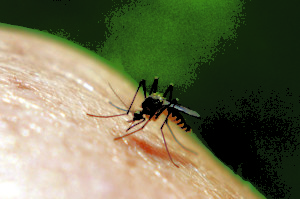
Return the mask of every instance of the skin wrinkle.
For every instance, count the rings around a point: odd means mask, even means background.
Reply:
[[[118,105],[122,106],[107,84],[108,80],[126,104],[130,104],[136,88],[115,72],[105,66],[101,63],[60,44],[32,35],[2,30],[0,34],[0,97],[0,136],[1,140],[0,149],[1,162],[0,167],[0,191],[0,198],[58,198],[211,198],[257,198],[250,192],[249,188],[244,186],[215,161],[205,150],[186,137],[176,124],[171,124],[171,128],[181,142],[199,153],[198,157],[182,149],[173,139],[165,127],[164,131],[170,152],[175,162],[179,164],[179,169],[172,165],[165,150],[161,137],[160,128],[164,118],[159,118],[154,122],[150,122],[142,131],[121,140],[113,141],[113,138],[124,134],[129,125],[127,120],[133,119],[131,115],[108,119],[88,117],[86,113],[105,115],[119,114],[123,112],[111,106],[109,100]],[[141,103],[142,97],[138,96],[134,109]]]

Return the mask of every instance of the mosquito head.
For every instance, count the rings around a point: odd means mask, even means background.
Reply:
[[[143,113],[140,111],[136,111],[133,116],[133,121],[137,121],[143,119],[144,117],[143,118]]]

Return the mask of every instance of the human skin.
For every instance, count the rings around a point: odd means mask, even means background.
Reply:
[[[166,127],[164,130],[168,146],[173,159],[180,168],[175,167],[171,162],[163,145],[160,128],[164,118],[160,118],[156,121],[152,121],[141,131],[123,139],[114,142],[114,138],[123,135],[130,124],[126,121],[132,119],[132,115],[112,118],[102,118],[88,117],[86,113],[101,115],[111,115],[124,113],[109,104],[109,100],[118,106],[123,106],[108,85],[108,81],[127,105],[130,103],[137,88],[123,77],[103,63],[81,52],[43,37],[14,30],[2,29],[0,33],[0,181],[0,198],[107,198],[210,198],[258,198],[250,189],[225,168],[204,148],[185,136],[185,132],[172,123],[171,127],[178,139],[185,145],[198,152],[197,156],[181,148],[170,135]],[[139,95],[133,109],[137,109],[143,98]]]

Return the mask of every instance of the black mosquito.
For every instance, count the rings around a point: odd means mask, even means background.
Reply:
[[[167,116],[162,125],[160,129],[162,134],[164,144],[169,157],[172,163],[177,167],[179,167],[173,160],[168,149],[163,130],[164,126],[166,123],[173,137],[178,144],[183,148],[195,154],[195,152],[187,148],[178,141],[172,131],[168,123],[169,116],[175,118],[173,121],[181,128],[187,132],[191,131],[191,128],[186,122],[180,112],[185,113],[194,117],[201,117],[198,113],[180,105],[178,105],[178,99],[172,99],[173,86],[171,83],[163,95],[157,92],[158,78],[155,78],[150,91],[150,94],[147,98],[146,91],[146,82],[143,78],[140,82],[136,92],[130,105],[128,109],[123,109],[116,106],[110,102],[110,104],[117,108],[121,110],[126,111],[126,113],[116,115],[104,116],[93,115],[87,113],[87,115],[92,117],[107,118],[116,117],[121,116],[128,115],[131,109],[135,99],[138,92],[141,87],[143,88],[144,96],[144,100],[141,105],[142,110],[133,113],[133,119],[127,122],[131,123],[129,127],[126,131],[127,132],[134,127],[145,122],[142,127],[132,132],[126,134],[119,137],[114,138],[114,140],[118,140],[133,134],[143,129],[148,123],[152,119],[156,119],[165,111],[167,111]],[[126,107],[126,105],[110,86],[112,90],[122,103]],[[169,92],[169,97],[167,101],[166,99],[168,94]],[[145,115],[149,119],[146,121]]]

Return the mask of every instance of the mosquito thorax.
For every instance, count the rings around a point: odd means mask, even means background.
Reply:
[[[164,101],[165,101],[163,97],[158,93],[153,93],[146,98],[142,104],[143,111],[141,111],[145,114],[148,114],[155,113],[157,110],[158,109],[162,107]]]
[[[148,99],[149,97],[149,103],[153,104],[154,105],[162,105],[165,100],[165,98],[161,95],[163,94],[158,93],[154,93],[152,94],[145,99]]]

